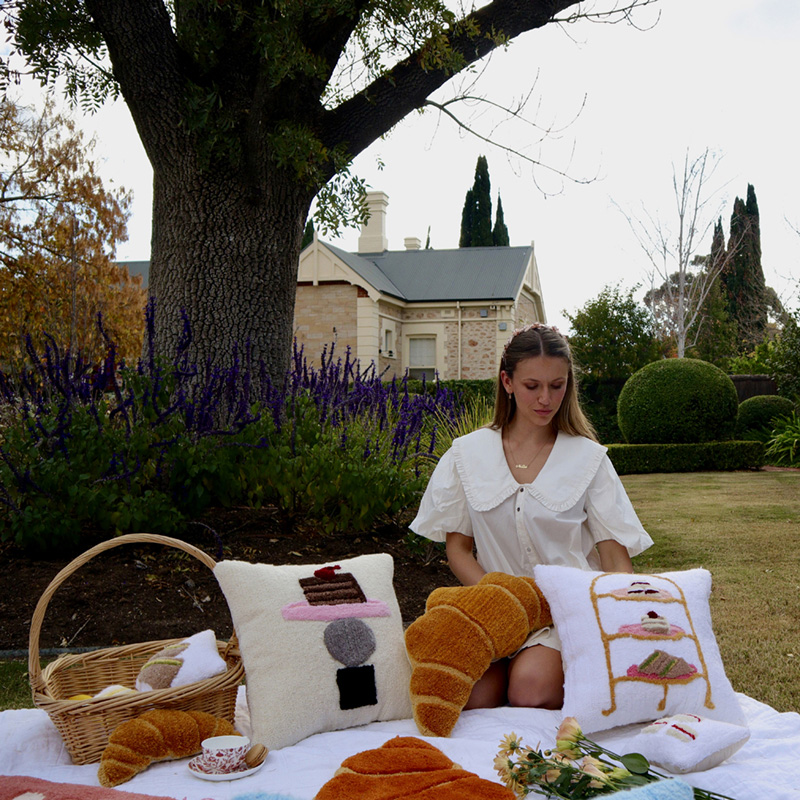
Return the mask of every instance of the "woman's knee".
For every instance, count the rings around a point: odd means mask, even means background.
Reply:
[[[553,710],[560,709],[563,704],[563,685],[536,678],[526,678],[528,679],[511,681],[508,688],[508,701],[511,706],[549,709]]]
[[[557,709],[562,708],[564,692],[563,686],[564,680],[560,652],[541,646],[535,646],[522,652],[513,660],[509,669],[508,688],[508,701],[511,706]]]

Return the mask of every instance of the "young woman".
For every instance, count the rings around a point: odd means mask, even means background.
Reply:
[[[532,576],[535,564],[563,565],[609,572],[633,572],[631,559],[653,543],[641,524],[612,465],[579,404],[569,344],[556,328],[536,323],[514,331],[501,356],[494,417],[491,425],[455,440],[434,471],[410,529],[434,541],[445,541],[449,564],[456,577],[465,585],[475,584],[486,572],[497,571],[519,576]],[[533,632],[516,655],[493,663],[474,687],[466,708],[505,705],[559,709],[563,701],[563,672],[558,634],[553,626]]]

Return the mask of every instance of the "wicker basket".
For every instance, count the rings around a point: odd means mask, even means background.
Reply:
[[[112,732],[119,724],[153,708],[203,711],[233,722],[238,687],[245,676],[235,632],[229,642],[218,642],[219,652],[228,665],[225,673],[181,687],[126,694],[90,700],[67,700],[77,694],[94,694],[113,684],[133,687],[139,672],[150,657],[168,645],[183,640],[171,639],[108,648],[81,654],[60,656],[42,671],[39,656],[39,641],[42,622],[50,599],[62,583],[79,568],[98,554],[120,545],[154,543],[175,547],[195,557],[212,570],[216,562],[204,552],[180,540],[151,534],[140,533],[122,536],[97,545],[79,556],[59,572],[42,595],[33,614],[29,640],[29,675],[35,706],[46,711],[58,730],[74,763],[80,765],[98,762]]]

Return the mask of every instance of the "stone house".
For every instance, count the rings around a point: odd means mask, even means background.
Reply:
[[[387,195],[381,191],[368,193],[370,216],[358,239],[358,252],[352,254],[316,238],[302,251],[299,263],[294,325],[294,334],[312,364],[325,345],[334,342],[340,356],[348,346],[363,367],[374,361],[387,378],[407,372],[413,378],[438,376],[442,379],[478,379],[495,377],[503,346],[514,328],[534,321],[547,321],[533,245],[522,247],[461,248],[446,250],[422,249],[419,238],[406,238],[404,251],[389,251],[386,230]]]
[[[316,238],[302,252],[299,260],[294,325],[294,333],[310,364],[318,363],[323,347],[335,343],[335,352],[342,356],[348,346],[364,368],[374,361],[384,377],[403,376],[407,368],[411,377],[439,375],[441,379],[474,379],[495,377],[502,349],[513,328],[535,321],[546,322],[546,317],[533,245],[522,247],[459,248],[446,250],[422,249],[419,238],[406,238],[404,251],[389,251],[386,230],[387,195],[381,191],[368,193],[370,217],[358,240],[358,252],[352,254]],[[149,261],[122,261],[132,275],[142,275],[144,288],[148,285]]]

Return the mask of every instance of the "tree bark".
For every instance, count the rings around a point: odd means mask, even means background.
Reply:
[[[155,299],[156,353],[174,354],[183,331],[181,309],[185,309],[193,329],[190,357],[199,364],[230,365],[238,346],[239,355],[248,346],[256,359],[262,359],[273,381],[281,381],[291,352],[298,258],[304,225],[313,194],[298,189],[286,175],[272,177],[269,191],[256,203],[248,188],[228,176],[202,173],[170,175],[160,170],[155,177],[151,277],[151,293]]]
[[[85,0],[87,9],[106,42],[115,75],[155,172],[150,290],[156,304],[156,353],[172,356],[183,332],[182,308],[187,312],[194,333],[190,356],[200,365],[230,366],[235,352],[249,345],[254,359],[263,359],[274,382],[281,381],[290,359],[298,261],[304,225],[313,196],[336,171],[332,159],[322,165],[314,181],[278,165],[269,148],[270,137],[288,123],[311,133],[328,150],[344,146],[352,159],[452,77],[448,70],[424,68],[423,49],[411,55],[352,98],[330,111],[323,105],[324,73],[330,74],[367,3],[356,0],[348,13],[333,3],[326,14],[308,12],[296,31],[304,47],[326,66],[320,73],[295,71],[277,80],[281,66],[260,55],[264,50],[251,25],[227,29],[214,54],[218,61],[210,72],[198,71],[189,43],[176,34],[163,0]],[[468,66],[497,47],[496,32],[510,37],[546,24],[557,12],[576,4],[577,0],[496,0],[469,14],[480,33],[476,36],[451,32],[450,44]],[[233,121],[229,136],[242,149],[239,164],[227,169],[203,159],[202,134],[187,123],[187,90],[219,88],[219,109]],[[176,28],[181,28],[182,13],[177,14]],[[317,152],[296,157],[315,159]]]

